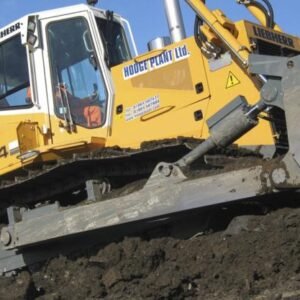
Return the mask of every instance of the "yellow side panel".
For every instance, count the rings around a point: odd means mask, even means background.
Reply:
[[[2,115],[0,119],[0,127],[3,129],[1,135],[1,142],[0,147],[2,150],[0,154],[0,174],[19,168],[24,165],[19,157],[21,154],[31,150],[37,150],[41,146],[45,147],[51,143],[51,139],[41,134],[41,128],[43,124],[45,124],[45,114],[30,114],[30,110],[28,110],[28,114],[8,115],[4,116]]]
[[[101,148],[105,146],[107,132],[107,128],[101,128],[89,129],[76,126],[76,132],[69,132],[60,126],[61,120],[54,116],[50,116],[46,114],[31,113],[28,109],[28,114],[8,115],[1,115],[0,122],[0,127],[6,129],[1,132],[0,157],[0,175],[10,172],[34,162],[51,160],[59,158],[69,157],[74,153],[85,152],[97,148]],[[30,155],[33,151],[41,155]],[[52,126],[49,128],[49,119]]]
[[[172,62],[165,63],[162,59],[162,66],[151,68],[151,64],[161,56],[163,52],[155,51],[112,69],[113,80],[115,87],[115,100],[113,114],[113,121],[111,135],[108,139],[108,145],[118,145],[122,147],[140,147],[141,142],[145,141],[179,137],[180,136],[200,138],[207,138],[209,134],[205,121],[236,97],[242,95],[252,104],[259,100],[259,92],[251,77],[232,60],[231,65],[223,66],[215,71],[211,71],[207,59],[203,57],[193,38],[190,38],[166,47],[165,52],[171,51],[174,55]],[[239,144],[248,145],[273,144],[273,137],[269,122],[261,121],[259,126],[239,140]],[[177,47],[186,47],[188,55],[178,61],[174,58]]]
[[[122,147],[139,147],[141,142],[169,138],[175,138],[179,136],[191,136],[200,138],[202,134],[203,123],[203,119],[195,120],[194,114],[200,114],[205,115],[210,94],[202,58],[199,50],[191,38],[177,44],[168,46],[164,51],[154,51],[134,61],[116,67],[112,69],[113,80],[115,87],[115,101],[113,114],[112,135],[108,140],[109,145],[118,145]],[[131,78],[125,78],[125,68],[144,61],[148,62],[148,70],[141,74],[136,74]],[[166,62],[163,58],[159,59],[167,52],[171,53],[172,60]],[[179,56],[180,49],[187,52],[180,59],[176,60],[176,56]],[[197,94],[195,86],[198,84],[200,90]]]

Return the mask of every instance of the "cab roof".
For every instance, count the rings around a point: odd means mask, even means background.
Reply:
[[[22,33],[22,30],[27,29],[23,26],[27,26],[27,21],[29,16],[38,16],[39,20],[50,18],[54,16],[58,17],[61,16],[74,13],[86,12],[97,13],[101,15],[106,16],[106,10],[105,10],[85,4],[77,4],[79,5],[66,6],[64,7],[47,10],[36,12],[31,13],[26,15],[21,18],[16,20],[1,28],[0,29],[0,43],[4,41],[17,34]],[[113,14],[118,20],[122,17],[117,14]]]

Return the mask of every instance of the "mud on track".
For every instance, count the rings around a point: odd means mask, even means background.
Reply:
[[[189,299],[243,299],[270,300],[276,299],[295,300],[300,298],[300,208],[287,207],[274,210],[264,215],[246,215],[234,218],[226,230],[191,237],[187,239],[180,239],[168,234],[144,235],[140,237],[129,237],[117,243],[111,243],[100,249],[95,249],[77,256],[55,258],[32,270],[24,271],[12,278],[0,278],[0,299]],[[227,214],[226,210],[222,212],[224,218]]]

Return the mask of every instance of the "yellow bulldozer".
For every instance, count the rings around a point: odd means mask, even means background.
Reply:
[[[203,0],[185,0],[195,13],[194,36],[186,37],[178,0],[165,0],[164,4],[170,32],[170,37],[158,37],[148,43],[149,51],[138,55],[129,23],[118,14],[96,8],[96,1],[91,0],[84,4],[30,14],[0,29],[0,125],[2,129],[0,148],[0,196],[1,222],[0,273],[7,273],[53,255],[51,251],[38,245],[113,226],[156,219],[196,209],[287,190],[297,191],[300,183],[298,133],[295,126],[299,107],[300,38],[284,33],[275,21],[272,6],[268,0],[238,0],[239,4],[247,7],[258,22],[241,21],[233,22],[220,10],[210,10]],[[114,197],[114,191],[143,178],[144,182],[138,191]],[[254,159],[249,166],[241,164],[239,169],[231,170],[227,165],[245,155]],[[190,179],[188,169],[198,163],[198,168]],[[210,167],[213,171],[198,175],[201,170]]]

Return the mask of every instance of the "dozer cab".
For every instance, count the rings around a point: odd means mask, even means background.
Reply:
[[[0,124],[3,129],[0,148],[0,189],[2,228],[1,235],[0,270],[5,273],[47,258],[56,253],[39,245],[92,231],[134,222],[146,222],[195,209],[292,189],[296,191],[299,185],[298,138],[295,121],[298,111],[300,48],[300,39],[283,32],[275,22],[269,1],[239,1],[253,13],[259,23],[245,21],[231,22],[221,10],[210,11],[202,0],[185,0],[196,13],[194,36],[186,38],[178,1],[164,0],[171,36],[157,38],[149,42],[149,52],[137,56],[129,23],[119,15],[85,4],[31,14],[0,30]],[[140,190],[118,197],[102,195],[142,178],[146,180]],[[227,155],[234,161],[245,155],[255,158],[255,162],[232,171],[227,166]],[[201,168],[211,168],[211,172],[201,173]],[[190,171],[195,162],[199,169]]]

